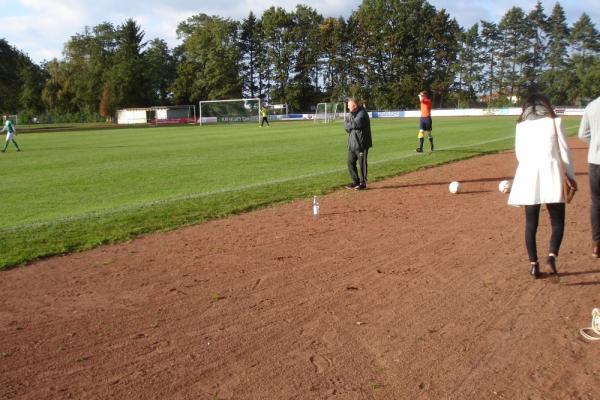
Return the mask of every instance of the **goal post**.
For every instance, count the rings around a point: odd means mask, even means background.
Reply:
[[[313,120],[315,123],[320,122],[327,123],[332,122],[340,118],[345,118],[345,102],[332,102],[330,103],[319,103],[317,104]]]
[[[200,124],[214,123],[251,122],[259,123],[260,119],[261,98],[243,98],[241,99],[213,100],[199,101],[199,114],[198,123]]]
[[[288,118],[288,105],[285,103],[281,104],[274,104],[264,105],[264,106],[268,111],[269,119],[278,120],[284,119]]]
[[[7,119],[11,121],[15,126],[18,124],[18,115],[16,114],[12,115],[2,115],[2,120],[3,124]]]

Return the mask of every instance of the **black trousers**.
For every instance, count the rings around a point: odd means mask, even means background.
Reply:
[[[565,212],[565,203],[552,203],[546,205],[550,218],[552,230],[549,247],[549,252],[558,256],[559,250],[564,234]],[[526,219],[525,236],[526,246],[530,262],[538,262],[536,240],[536,235],[539,222],[539,217],[541,205],[526,205],[525,210]]]
[[[596,243],[600,243],[600,165],[594,164],[589,164],[589,180],[591,195],[591,218],[592,236],[592,240]]]
[[[348,150],[348,158],[347,163],[349,172],[352,180],[354,184],[361,184],[366,185],[367,181],[368,162],[367,161],[368,153],[368,149],[362,151],[358,151]],[[359,178],[357,166],[357,160],[360,165],[360,178]]]
[[[269,127],[269,124],[268,117],[262,117],[261,122],[261,126],[263,126],[265,122],[266,122]]]

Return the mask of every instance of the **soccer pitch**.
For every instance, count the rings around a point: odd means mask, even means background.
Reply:
[[[15,137],[23,151],[16,154],[12,145],[6,154],[0,154],[3,216],[0,222],[0,269],[45,256],[94,247],[100,244],[126,240],[144,233],[171,229],[275,203],[324,193],[349,182],[346,166],[346,134],[341,123],[317,124],[310,122],[274,122],[270,128],[247,124],[120,129],[78,132],[21,134]],[[466,158],[479,154],[512,148],[516,117],[464,117],[460,118],[434,118],[435,151],[422,154],[416,154],[418,119],[371,120],[374,146],[369,153],[369,178],[371,182],[390,176],[424,167]],[[568,133],[575,133],[580,118],[567,118]]]

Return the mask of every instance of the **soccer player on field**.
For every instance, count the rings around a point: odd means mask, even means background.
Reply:
[[[4,146],[2,152],[6,152],[9,142],[11,142],[12,141],[14,145],[17,149],[17,151],[21,151],[17,143],[14,139],[14,135],[16,134],[16,130],[12,122],[8,117],[9,116],[5,116],[5,121],[3,129],[0,132],[1,133],[5,131],[7,132]]]
[[[427,91],[421,91],[418,96],[420,101],[421,118],[420,116],[420,124],[418,136],[419,142],[419,147],[415,150],[422,154],[425,134],[426,132],[430,143],[430,148],[432,152],[434,149],[433,137],[431,132],[432,130],[432,123],[431,114],[432,102],[429,98]]]
[[[260,112],[262,118],[260,127],[264,127],[263,126],[266,121],[268,127],[270,127],[270,125],[268,119],[268,111],[266,107],[261,107]]]

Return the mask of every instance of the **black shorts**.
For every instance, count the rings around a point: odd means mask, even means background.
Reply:
[[[419,129],[423,131],[432,131],[432,118],[430,117],[421,117],[420,120]]]

